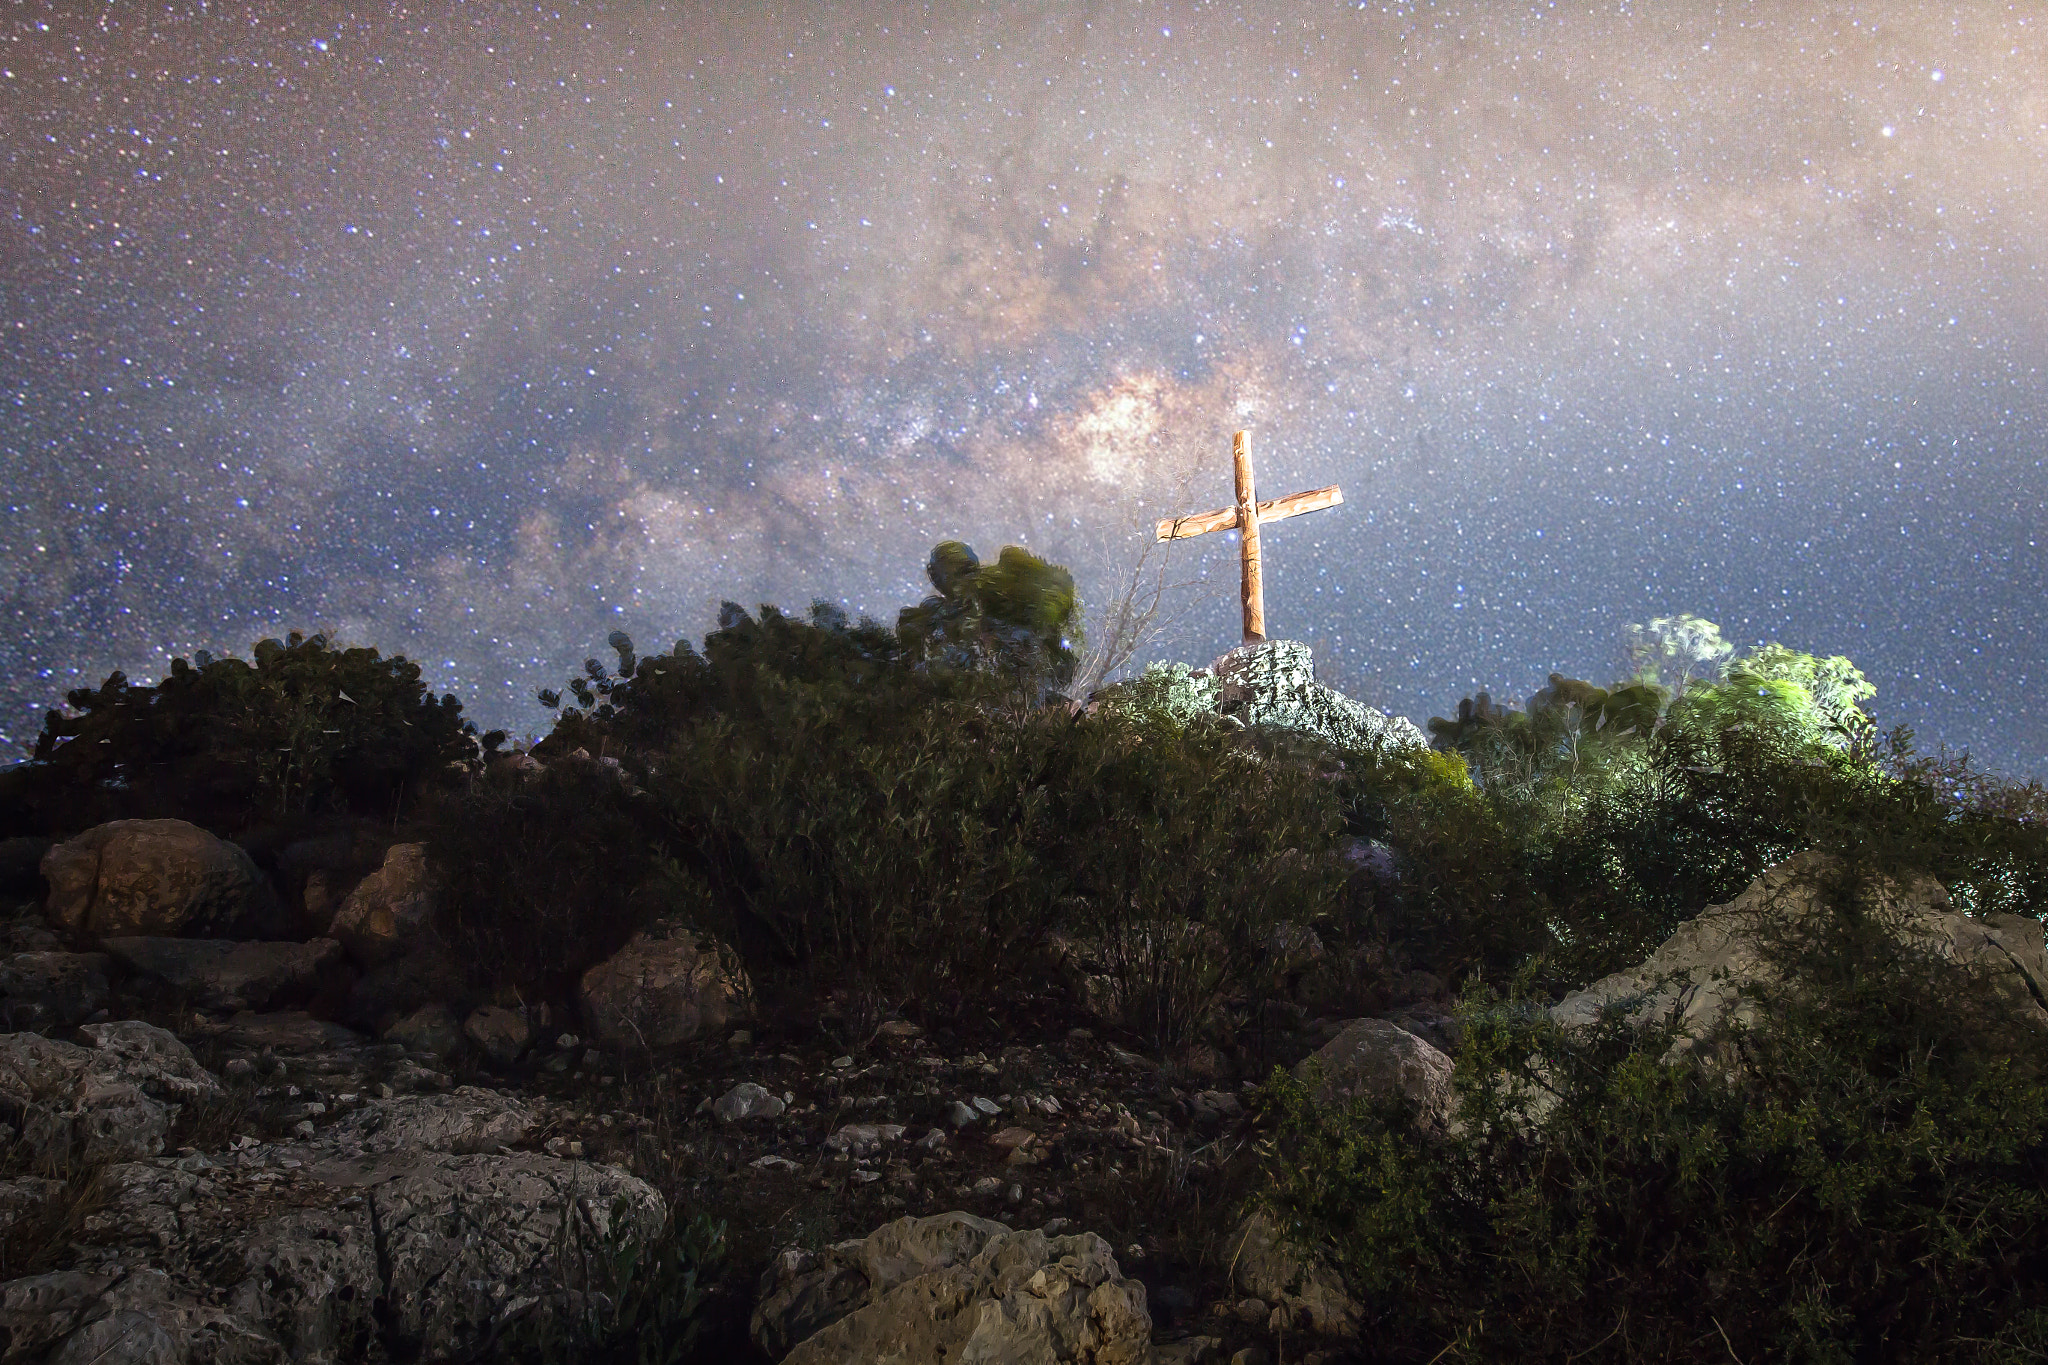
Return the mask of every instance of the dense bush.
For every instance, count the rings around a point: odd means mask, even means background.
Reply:
[[[905,696],[883,681],[857,700],[770,678],[755,699],[776,713],[751,724],[719,715],[683,733],[644,779],[683,865],[710,887],[724,933],[742,946],[758,976],[795,972],[887,998],[887,1006],[976,996],[1028,972],[1054,931],[1085,940],[1107,965],[1122,1018],[1160,1045],[1183,1039],[1207,1004],[1244,980],[1276,918],[1312,914],[1339,882],[1327,850],[1338,821],[1329,793],[1243,751],[1219,734],[1149,727],[1120,718],[990,709],[966,699],[931,701],[914,682]]]
[[[367,648],[332,649],[323,635],[256,642],[252,662],[200,655],[196,667],[180,657],[155,685],[135,685],[117,670],[97,689],[73,689],[66,698],[74,714],[50,710],[31,760],[0,777],[0,813],[11,828],[61,834],[113,818],[177,816],[226,832],[260,822],[344,812],[390,821],[404,806],[476,766],[481,754],[504,738],[495,732],[480,743],[452,694],[437,700],[425,690],[417,664]]]
[[[1460,1005],[1467,1043],[1457,1061],[1461,1129],[1449,1140],[1423,1135],[1397,1107],[1322,1108],[1282,1072],[1268,1089],[1280,1119],[1269,1200],[1294,1237],[1331,1249],[1375,1319],[1367,1330],[1390,1360],[1685,1359],[2025,1361],[2041,1358],[2048,1331],[2048,1044],[1994,1003],[1978,974],[1917,949],[1871,908],[1878,865],[1845,847],[1847,873],[1830,888],[1811,932],[1768,945],[1784,985],[1762,993],[1765,1025],[1736,1035],[1745,1078],[1732,1084],[1692,1062],[1661,1063],[1674,1021],[1638,1035],[1617,1019],[1583,1039],[1560,1035],[1523,978],[1505,999],[1476,984]],[[1515,1096],[1542,1088],[1557,1104],[1534,1124]]]
[[[471,973],[471,985],[481,992],[515,990],[530,1000],[572,1001],[579,974],[613,954],[666,903],[654,883],[660,868],[657,833],[646,805],[611,766],[595,760],[564,759],[523,781],[480,782],[442,796],[424,810],[412,833],[424,842],[437,885],[436,927]]]

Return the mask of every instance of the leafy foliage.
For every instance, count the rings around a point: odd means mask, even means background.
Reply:
[[[657,1237],[643,1238],[633,1233],[627,1203],[621,1196],[612,1206],[607,1237],[592,1240],[578,1221],[564,1217],[563,1228],[575,1228],[576,1240],[557,1249],[558,1260],[576,1259],[580,1290],[564,1296],[558,1311],[536,1315],[520,1323],[498,1343],[493,1359],[551,1365],[676,1365],[696,1358],[708,1288],[724,1270],[727,1228],[700,1213],[686,1219],[671,1211]]]
[[[25,827],[60,832],[123,816],[180,815],[214,827],[239,828],[259,820],[348,812],[389,820],[404,802],[475,768],[481,755],[474,727],[461,719],[461,705],[451,694],[436,700],[424,689],[417,664],[367,648],[333,649],[321,634],[307,638],[295,631],[284,641],[257,641],[251,662],[200,655],[197,666],[175,658],[169,675],[154,685],[135,685],[117,670],[97,689],[74,689],[66,698],[75,715],[49,711],[31,762],[0,778],[0,804]],[[484,735],[481,753],[495,748],[503,734]]]
[[[896,632],[915,658],[954,669],[985,667],[1025,685],[1059,686],[1071,681],[1078,662],[1073,646],[1081,641],[1081,608],[1070,573],[1014,545],[1003,549],[996,564],[984,566],[965,543],[949,540],[934,548],[926,570],[938,594],[900,613]]]
[[[1866,863],[1831,891],[1811,932],[1770,947],[1784,985],[1762,992],[1765,1026],[1736,1034],[1747,1078],[1733,1084],[1692,1062],[1661,1064],[1676,1018],[1639,1036],[1617,1018],[1582,1039],[1560,1033],[1523,977],[1506,997],[1474,984],[1459,1007],[1466,1040],[1456,1065],[1460,1124],[1448,1141],[1418,1133],[1397,1106],[1322,1109],[1284,1072],[1269,1087],[1280,1128],[1269,1198],[1297,1239],[1330,1248],[1367,1303],[1389,1360],[1741,1358],[1840,1361],[1875,1359],[2018,1361],[2037,1358],[2048,1338],[2048,1046],[2030,1029],[2005,1023],[1977,974],[1916,947],[1869,907],[1876,866]],[[1556,1101],[1539,1123],[1530,1121],[1523,1097],[1541,1090]]]

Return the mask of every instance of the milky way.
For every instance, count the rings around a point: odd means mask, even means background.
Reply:
[[[1263,497],[1340,482],[1345,503],[1266,531],[1268,633],[1312,642],[1324,680],[1418,722],[1479,688],[1520,699],[1552,672],[1613,679],[1625,624],[1687,610],[1719,621],[1729,639],[1850,655],[1877,685],[1876,714],[2015,774],[2048,775],[2048,633],[2043,630],[2048,218],[2048,4],[781,4],[36,4],[0,18],[0,505],[0,760],[20,756],[65,688],[301,627],[410,656],[484,724],[538,732],[548,717],[531,699],[622,627],[647,651],[711,629],[721,598],[801,609],[820,596],[886,621],[921,596],[932,543],[1021,544],[1073,566],[1091,607],[1142,552],[1152,518],[1230,502],[1229,433],[1250,429]],[[1140,655],[1205,662],[1237,637],[1235,547],[1221,534],[1172,547],[1174,626]]]

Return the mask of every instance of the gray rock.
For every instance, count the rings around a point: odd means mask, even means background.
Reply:
[[[593,1038],[610,1046],[661,1050],[723,1028],[744,1012],[752,990],[733,955],[714,944],[700,944],[696,935],[672,926],[639,932],[611,958],[585,972],[580,983],[580,1002],[586,1026]]]
[[[463,1026],[463,1033],[479,1047],[491,1061],[501,1066],[510,1065],[522,1055],[531,1040],[531,1030],[524,1016],[515,1010],[493,1005],[484,1005],[470,1013]]]
[[[259,1322],[286,1348],[294,1362],[333,1362],[366,1360],[377,1328],[372,1313],[381,1284],[374,1227],[364,1208],[355,1211],[322,1209],[296,1212],[262,1222],[238,1242],[243,1278],[233,1291],[227,1306],[244,1321]]]
[[[126,1078],[143,1085],[150,1093],[181,1100],[216,1096],[221,1092],[217,1079],[199,1063],[182,1041],[166,1030],[136,1019],[82,1026],[79,1032],[93,1043],[95,1064],[116,1066]]]
[[[452,1054],[461,1044],[464,1034],[462,1022],[448,1006],[438,1002],[425,1005],[396,1021],[382,1035],[385,1041],[399,1043],[411,1051],[444,1058]]]
[[[1151,1360],[1151,1325],[1142,1284],[1123,1278],[1108,1244],[1092,1234],[1050,1237],[1038,1230],[1014,1232],[1004,1225],[958,1211],[929,1218],[900,1218],[857,1242],[844,1243],[816,1256],[800,1253],[779,1257],[768,1273],[751,1325],[756,1344],[787,1365],[844,1365],[881,1360],[923,1365],[947,1361],[1087,1362],[1091,1365],[1141,1365]]]
[[[341,942],[351,959],[364,969],[376,969],[399,959],[431,930],[435,901],[423,844],[405,843],[390,846],[379,869],[365,876],[349,893],[330,923],[329,934]]]
[[[66,1270],[12,1280],[0,1285],[0,1358],[10,1363],[36,1359],[51,1345],[67,1336],[104,1308],[99,1304],[101,1294],[116,1280],[117,1276]]]
[[[133,1020],[114,1024],[90,1025],[81,1030],[95,1045],[88,1048],[27,1033],[0,1034],[0,1116],[19,1127],[23,1141],[39,1160],[58,1164],[77,1159],[92,1165],[150,1156],[160,1152],[178,1102],[220,1093],[217,1081],[201,1067],[179,1041],[163,1030]]]
[[[715,1101],[712,1107],[714,1115],[723,1122],[736,1122],[755,1117],[772,1118],[780,1116],[787,1107],[783,1100],[756,1083],[743,1081]]]
[[[224,1022],[204,1029],[204,1035],[231,1049],[292,1054],[310,1054],[359,1046],[366,1041],[363,1035],[341,1024],[317,1019],[302,1011],[278,1011],[265,1013],[241,1012]]]
[[[903,1125],[857,1123],[844,1125],[825,1139],[824,1146],[828,1151],[847,1154],[857,1159],[866,1159],[879,1154],[883,1148],[899,1140],[906,1130]]]
[[[155,935],[264,936],[280,929],[280,903],[269,883],[243,849],[183,820],[114,820],[51,848],[41,862],[42,871],[50,887],[46,914],[52,925],[74,935],[96,939],[112,936]]]
[[[136,936],[102,938],[106,952],[137,973],[165,984],[195,1008],[218,1011],[261,1010],[300,1003],[336,986],[345,963],[340,943],[326,937],[302,943]]]
[[[103,953],[76,953],[56,951],[38,951],[16,954],[0,965],[0,1021],[7,1029],[41,1031],[72,1026],[91,1018],[108,1005],[112,959]]]
[[[402,1151],[431,1151],[461,1154],[493,1151],[522,1142],[538,1121],[536,1116],[525,1102],[475,1087],[461,1086],[446,1094],[402,1096],[379,1102],[348,1115],[328,1129],[326,1141],[341,1150],[375,1153]]]
[[[19,1223],[34,1219],[67,1194],[68,1188],[63,1181],[29,1176],[0,1181],[0,1238],[4,1236]]]
[[[613,1168],[519,1152],[509,1156],[435,1156],[411,1158],[403,1169],[368,1191],[391,1316],[389,1329],[401,1353],[416,1350],[429,1359],[456,1355],[478,1342],[503,1321],[509,1305],[524,1297],[539,1297],[543,1310],[572,1273],[578,1257],[589,1258],[615,1239],[623,1245],[644,1244],[659,1233],[667,1214],[661,1197],[646,1183]],[[563,1264],[557,1250],[566,1249],[571,1259]],[[621,1204],[622,1221],[615,1221],[615,1204]]]
[[[1296,1322],[1305,1319],[1317,1332],[1338,1338],[1356,1335],[1362,1313],[1340,1274],[1323,1259],[1289,1244],[1269,1215],[1257,1210],[1242,1222],[1231,1242],[1231,1285],[1268,1304],[1285,1309]]]
[[[1449,1123],[1453,1101],[1451,1059],[1422,1038],[1387,1021],[1378,1019],[1351,1020],[1332,1040],[1294,1068],[1297,1079],[1314,1080],[1316,1099],[1323,1104],[1344,1104],[1356,1099],[1385,1100],[1399,1096],[1413,1108],[1418,1122],[1430,1129],[1441,1130]]]

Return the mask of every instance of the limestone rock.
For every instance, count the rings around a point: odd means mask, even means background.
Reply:
[[[460,1045],[464,1035],[462,1022],[446,1004],[437,1002],[425,1005],[400,1019],[385,1030],[382,1036],[387,1041],[402,1044],[410,1051],[424,1053],[440,1058],[449,1057]]]
[[[1318,1075],[1316,1098],[1324,1104],[1343,1104],[1356,1099],[1385,1100],[1399,1095],[1412,1106],[1419,1122],[1426,1128],[1441,1130],[1449,1121],[1452,1102],[1452,1060],[1424,1039],[1388,1021],[1377,1019],[1352,1020],[1327,1044],[1295,1067],[1295,1077],[1305,1080]]]
[[[115,1024],[91,1025],[82,1030],[95,1044],[89,1048],[28,1033],[0,1034],[0,1116],[17,1126],[27,1147],[40,1160],[57,1163],[78,1158],[90,1164],[152,1156],[161,1150],[178,1101],[218,1094],[218,1084],[174,1037],[160,1029],[133,1020]]]
[[[579,1242],[588,1257],[614,1239],[643,1245],[659,1233],[667,1213],[661,1197],[648,1184],[617,1169],[526,1153],[505,1156],[443,1156],[413,1159],[370,1191],[380,1255],[389,1267],[385,1287],[390,1332],[402,1349],[432,1359],[462,1354],[500,1323],[519,1293],[547,1295],[570,1277]],[[556,1250],[566,1241],[571,1264],[559,1263]],[[624,1222],[614,1224],[614,1207],[622,1203]]]
[[[237,1243],[243,1278],[233,1293],[228,1307],[244,1321],[261,1323],[281,1344],[294,1362],[355,1362],[368,1358],[377,1327],[373,1315],[379,1282],[374,1229],[367,1216],[332,1210],[306,1210],[273,1218],[259,1225]]]
[[[50,887],[46,914],[52,925],[78,937],[260,934],[278,928],[279,903],[273,889],[244,850],[184,820],[161,819],[110,821],[51,848],[42,860],[41,869]]]
[[[35,1219],[49,1206],[66,1195],[67,1187],[62,1181],[31,1176],[0,1180],[0,1237],[4,1237],[17,1224]]]
[[[673,930],[664,938],[658,930],[639,932],[611,958],[585,972],[580,983],[580,1003],[588,1032],[605,1045],[659,1050],[717,1031],[742,1012],[750,991],[743,972],[715,945],[700,946],[695,934]]]
[[[329,927],[330,935],[340,941],[352,960],[365,969],[379,968],[398,959],[430,931],[435,903],[423,844],[405,843],[391,845],[380,868],[364,877],[346,897]]]
[[[531,1039],[531,1031],[524,1016],[512,1009],[486,1004],[472,1012],[464,1022],[463,1032],[493,1062],[501,1066],[510,1065],[524,1052]]]
[[[1722,1055],[1710,1043],[1727,1023],[1760,1023],[1758,1003],[1741,997],[1741,988],[1775,982],[1775,973],[1759,949],[1758,930],[1766,925],[1803,922],[1821,911],[1819,880],[1831,869],[1828,857],[1809,851],[1766,870],[1734,901],[1710,908],[1682,926],[1643,963],[1568,994],[1550,1012],[1568,1030],[1586,1029],[1611,1007],[1638,1025],[1664,1017],[1674,1005],[1683,1031],[1666,1054],[1666,1062],[1702,1050],[1709,1058]],[[1950,909],[1946,889],[1929,877],[1910,884],[1881,886],[1876,895],[1878,913],[1895,917],[1901,933],[1911,936],[1945,959],[1990,967],[1995,989],[2015,1016],[2033,1026],[2048,1026],[2048,962],[2041,921],[2006,914],[1975,919]]]
[[[1094,1365],[1137,1365],[1151,1360],[1151,1325],[1142,1284],[1123,1278],[1108,1244],[1091,1233],[1049,1237],[1038,1229],[1014,1232],[1004,1225],[956,1211],[928,1218],[900,1218],[859,1241],[841,1244],[820,1255],[786,1252],[770,1269],[751,1325],[756,1344],[786,1365],[841,1365],[880,1360],[916,1365],[976,1361],[1090,1362]]]
[[[1359,1328],[1361,1309],[1349,1292],[1340,1274],[1319,1256],[1307,1255],[1288,1243],[1269,1214],[1258,1210],[1246,1217],[1232,1240],[1232,1286],[1276,1307],[1285,1308],[1296,1321],[1305,1318],[1316,1331],[1329,1336],[1353,1336]]]
[[[781,1115],[787,1106],[784,1101],[755,1082],[742,1082],[712,1103],[714,1116],[725,1122],[735,1122],[755,1117],[773,1118]]]
[[[0,965],[0,1024],[10,1029],[41,1031],[72,1026],[93,1017],[108,1005],[112,960],[105,953],[75,953],[56,951],[19,952]]]
[[[141,936],[104,938],[102,943],[108,954],[141,975],[162,982],[193,1007],[213,1011],[258,1010],[299,1003],[334,987],[345,964],[340,943],[328,937],[306,943],[276,942],[236,942],[225,940]]]
[[[1426,737],[1410,722],[1366,706],[1315,681],[1311,646],[1299,641],[1268,640],[1245,644],[1222,655],[1205,672],[1219,683],[1217,711],[1248,726],[1267,725],[1306,732],[1338,745],[1378,753],[1428,747]]]
[[[435,1151],[462,1154],[489,1152],[521,1142],[538,1122],[531,1108],[521,1101],[475,1087],[461,1086],[447,1094],[397,1097],[360,1110],[337,1122],[325,1136],[335,1146],[364,1152]]]

